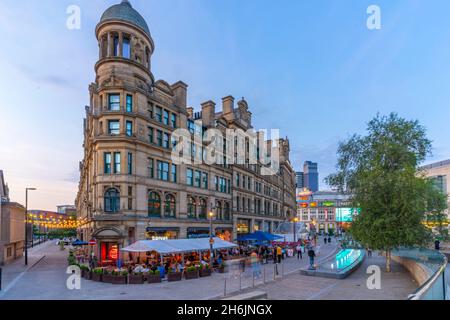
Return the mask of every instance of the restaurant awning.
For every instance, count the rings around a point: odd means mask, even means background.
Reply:
[[[138,241],[127,247],[121,249],[122,251],[129,252],[142,252],[155,251],[161,254],[165,254],[180,253],[198,251],[207,251],[210,249],[210,245],[209,238],[199,238],[197,239],[186,239],[164,240],[142,240]],[[216,237],[214,240],[213,248],[214,250],[231,248],[238,246],[234,243],[228,242]]]

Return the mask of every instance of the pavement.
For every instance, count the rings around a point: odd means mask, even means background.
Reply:
[[[114,285],[81,279],[81,289],[69,290],[65,284],[70,274],[66,274],[68,249],[61,251],[54,242],[48,242],[29,251],[29,264],[28,268],[23,267],[23,259],[5,268],[3,277],[4,285],[4,290],[0,292],[0,300],[154,300],[197,300],[220,299],[224,297],[251,290],[255,288],[268,292],[269,299],[297,299],[320,298],[331,299],[335,297],[362,298],[356,294],[341,292],[348,288],[353,292],[356,284],[362,284],[364,275],[359,275],[355,281],[340,280],[342,284],[338,285],[335,280],[300,276],[298,271],[308,265],[307,256],[300,260],[295,257],[288,258],[278,265],[271,263],[253,268],[246,268],[245,272],[240,272],[238,268],[230,268],[229,272],[222,274],[216,273],[209,277],[170,283],[165,281],[159,284],[127,285]],[[389,298],[402,297],[414,291],[414,285],[402,269],[396,276],[401,277],[402,281],[394,280],[395,285],[390,287],[396,292],[384,297]],[[319,241],[317,261],[324,260],[336,252],[336,242],[325,245]]]
[[[407,271],[400,265],[394,262],[391,273],[384,272],[385,264],[385,258],[374,253],[372,257],[366,257],[362,265],[349,276],[345,279],[334,279],[301,275],[297,273],[289,275],[282,280],[257,287],[258,291],[266,292],[268,296],[268,300],[404,300],[417,289],[417,284],[409,275]],[[380,267],[381,285],[381,289],[368,289],[367,285],[367,281],[370,274],[366,273],[368,267],[373,265]]]

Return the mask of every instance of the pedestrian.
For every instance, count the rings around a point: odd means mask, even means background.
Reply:
[[[327,238],[328,237],[324,236],[324,244],[327,244]]]
[[[282,248],[279,246],[276,247],[277,262],[280,263],[281,263],[282,257]]]
[[[313,248],[311,246],[308,251],[308,255],[310,260],[310,267],[309,269],[313,270],[315,269],[314,264],[315,252]]]
[[[328,236],[328,243],[331,243],[331,236]]]
[[[440,242],[437,238],[435,241],[435,250],[440,250]]]
[[[368,248],[367,249],[367,255],[370,259],[372,256],[372,249]]]
[[[296,248],[297,252],[297,259],[302,259],[302,248],[301,244],[298,244]]]

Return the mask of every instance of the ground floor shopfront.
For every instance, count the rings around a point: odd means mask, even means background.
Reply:
[[[315,221],[303,221],[306,225],[307,230],[310,232],[324,233],[333,234],[337,231],[337,224],[336,222],[322,221],[317,221],[313,220]]]

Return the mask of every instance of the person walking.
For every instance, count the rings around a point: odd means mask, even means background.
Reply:
[[[297,259],[302,259],[302,248],[301,244],[298,244],[296,248],[297,254]]]
[[[328,242],[330,245],[331,241],[331,236],[328,236]]]
[[[372,249],[368,248],[367,249],[367,254],[368,258],[371,258],[372,256]]]
[[[279,246],[276,247],[277,262],[280,263],[281,263],[282,257],[282,248]]]
[[[314,260],[316,256],[315,252],[313,248],[314,247],[310,247],[308,251],[308,255],[310,260],[310,265],[309,269],[312,270],[314,270],[315,269],[314,264]]]

